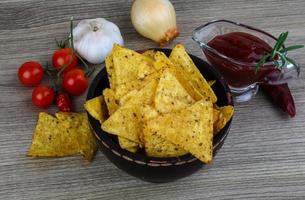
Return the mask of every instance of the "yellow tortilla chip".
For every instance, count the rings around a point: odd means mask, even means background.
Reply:
[[[125,149],[129,151],[134,153],[137,152],[137,151],[139,147],[138,143],[132,141],[128,139],[122,137],[118,137],[119,144],[122,149]]]
[[[194,100],[188,93],[180,83],[175,76],[175,75],[170,72],[171,71],[166,70],[162,75],[158,84],[155,96],[155,107],[159,113],[165,113],[170,112],[184,108],[191,104],[195,102]]]
[[[102,129],[107,132],[118,136],[123,137],[137,143],[141,144],[140,138],[142,133],[141,115],[141,111],[142,105],[147,104],[152,104],[153,98],[157,84],[156,80],[153,80],[134,95],[134,97],[129,100],[126,104],[122,106],[102,124]]]
[[[227,106],[221,107],[217,109],[213,109],[213,114],[214,120],[213,118],[214,135],[216,135],[220,130],[224,128],[224,127],[231,118],[234,112],[234,107],[229,105],[230,106]]]
[[[148,156],[155,157],[176,157],[181,156],[187,153],[189,153],[188,152],[174,144],[169,141],[165,140],[154,132],[153,132],[148,128],[144,128],[143,134],[144,136],[144,141],[145,151]]]
[[[116,85],[119,85],[127,83],[131,81],[139,79],[143,79],[147,76],[155,71],[153,67],[153,63],[151,59],[136,52],[132,50],[124,48],[119,49],[119,50],[112,52],[113,56],[114,70],[116,78]]]
[[[55,114],[61,124],[65,124],[70,131],[77,134],[77,140],[79,148],[79,152],[86,160],[90,161],[93,159],[98,147],[97,144],[95,137],[92,132],[90,126],[86,113],[59,112]]]
[[[103,93],[104,99],[106,103],[109,115],[111,115],[117,110],[119,106],[118,103],[115,98],[115,94],[113,90],[108,88],[107,88],[103,90]]]
[[[154,58],[156,51],[152,49],[153,50],[148,50],[143,53],[142,54],[142,55],[147,57],[153,60],[154,60]]]
[[[107,108],[105,103],[104,98],[101,94],[100,96],[96,97],[85,102],[84,106],[85,108],[89,113],[92,117],[99,121],[100,121],[100,123],[104,122],[107,118],[108,117]]]
[[[82,156],[90,162],[93,158],[97,149],[97,145],[94,137],[91,131],[89,123],[87,117],[86,113],[61,113],[56,113],[56,118],[46,113],[40,113],[38,121],[33,138],[32,144],[28,153],[29,156],[40,157],[58,157],[79,154],[84,155]]]
[[[62,125],[59,125],[60,121],[54,117],[46,113],[42,112],[39,115],[38,120],[32,140],[31,146],[27,154],[28,156],[41,157],[59,157],[78,154],[79,152],[79,145],[77,139],[77,134],[69,129],[64,128]]]
[[[118,101],[119,100],[125,95],[129,93],[130,91],[135,90],[139,90],[149,83],[152,80],[158,80],[160,77],[161,73],[159,72],[155,72],[145,77],[147,78],[135,80],[128,83],[122,84],[118,86],[115,92],[115,97]]]
[[[115,89],[116,80],[116,76],[114,70],[113,55],[111,54],[107,56],[105,60],[105,64],[108,76],[109,84],[110,84],[110,88]]]
[[[196,88],[203,96],[210,98],[210,99],[214,104],[217,100],[217,98],[215,94],[212,89],[195,65],[183,46],[184,45],[178,44],[173,49],[169,57],[172,62],[183,70],[186,77],[190,82],[192,86]]]
[[[188,153],[188,152],[176,145],[166,140],[147,129],[146,130],[144,127],[142,140],[144,144],[146,154],[149,156],[154,157],[177,157],[185,154]],[[147,121],[151,119],[155,118],[159,115],[156,109],[148,105],[147,105],[143,107],[142,112],[142,117],[144,121]]]
[[[151,133],[155,133],[161,137],[181,147],[192,154],[204,163],[208,163],[212,160],[213,134],[213,106],[211,102],[202,100],[197,102],[191,106],[177,112],[170,113],[161,115],[155,118],[148,121],[144,129]]]

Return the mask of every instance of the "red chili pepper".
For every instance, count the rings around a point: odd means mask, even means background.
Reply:
[[[279,107],[291,117],[294,117],[296,113],[296,111],[294,101],[287,83],[286,84],[274,85],[266,85],[268,84],[261,85],[261,88],[264,93],[268,96],[269,96],[270,100]]]
[[[71,112],[72,110],[72,106],[70,98],[66,93],[61,92],[57,95],[56,100],[56,104],[60,111],[65,112]]]

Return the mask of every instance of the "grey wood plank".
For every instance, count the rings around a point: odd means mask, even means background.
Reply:
[[[236,112],[230,133],[223,148],[219,153],[211,166],[181,180],[165,184],[155,184],[143,182],[128,175],[115,167],[99,151],[93,163],[87,163],[77,156],[53,159],[34,159],[24,156],[29,146],[39,110],[31,106],[30,95],[31,89],[20,86],[16,75],[19,65],[27,60],[33,59],[43,63],[49,61],[55,48],[54,37],[62,38],[68,35],[69,16],[73,15],[76,20],[98,17],[104,17],[118,24],[125,40],[126,46],[134,49],[156,47],[154,43],[138,35],[132,27],[129,14],[132,1],[92,0],[88,1],[80,0],[69,1],[57,0],[52,1],[40,0],[0,0],[0,7],[0,153],[0,199],[150,199],[305,199],[305,120],[304,72],[299,79],[290,84],[297,108],[297,117],[290,119],[276,109],[262,94],[258,94],[251,102],[236,105]],[[283,31],[290,30],[290,37],[287,44],[305,43],[305,2],[301,0],[270,0],[262,1],[234,0],[230,1],[220,0],[192,0],[188,1],[178,0],[172,1],[176,9],[178,24],[181,35],[169,47],[179,42],[183,43],[191,53],[202,57],[201,51],[191,39],[191,31],[196,27],[212,19],[225,18],[242,22],[264,29],[276,35]],[[291,53],[301,66],[305,65],[304,49]],[[85,97],[81,96],[74,100],[78,111],[83,111],[82,104]],[[54,107],[47,110],[49,112],[56,112]]]

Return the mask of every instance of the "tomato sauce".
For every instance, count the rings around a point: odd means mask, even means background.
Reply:
[[[233,32],[222,35],[219,35],[210,40],[207,45],[219,53],[216,53],[207,49],[203,50],[208,60],[213,66],[217,67],[229,84],[229,85],[234,87],[239,88],[245,87],[257,82],[263,81],[264,77],[268,74],[275,71],[275,67],[273,64],[265,65],[256,72],[256,63],[266,54],[272,52],[272,47],[267,43],[261,39],[253,35],[247,33],[241,32]],[[229,58],[224,58],[223,56],[227,57]]]

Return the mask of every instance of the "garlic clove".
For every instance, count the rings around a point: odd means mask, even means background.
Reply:
[[[110,53],[114,44],[118,44],[123,45],[124,42],[119,29],[115,24],[109,21],[102,18],[96,18],[98,19],[81,20],[77,26],[73,29],[74,43],[74,47],[80,56],[85,59],[89,62],[93,64],[98,64],[103,62],[108,54]]]

